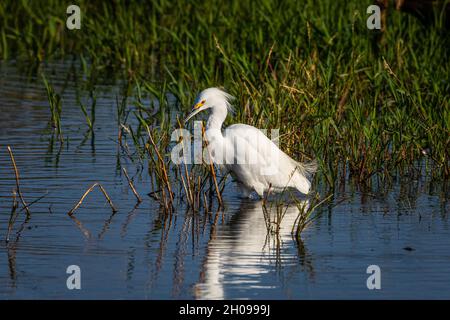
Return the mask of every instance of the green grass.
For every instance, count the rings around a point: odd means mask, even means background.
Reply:
[[[53,128],[54,132],[62,144],[64,141],[63,137],[61,121],[62,107],[62,102],[61,95],[55,92],[54,88],[48,81],[43,73],[41,76],[47,95],[50,110],[51,118],[49,122],[49,127]]]
[[[37,63],[75,56],[93,87],[96,82],[113,76],[126,82],[125,96],[132,96],[139,102],[142,94],[150,94],[160,101],[159,115],[153,115],[142,105],[137,113],[140,125],[131,132],[136,146],[141,145],[141,155],[145,154],[145,123],[157,119],[159,131],[171,132],[176,124],[170,122],[172,112],[187,112],[197,92],[209,86],[223,86],[236,97],[237,112],[228,122],[245,122],[265,129],[280,128],[282,148],[299,161],[316,157],[321,167],[316,182],[325,183],[332,190],[339,179],[348,177],[363,185],[388,182],[395,176],[417,171],[436,179],[447,179],[450,174],[449,156],[450,144],[450,37],[438,14],[435,23],[426,26],[408,14],[391,11],[383,41],[377,44],[379,32],[366,29],[366,8],[372,1],[267,1],[175,1],[161,0],[142,3],[125,1],[97,2],[77,0],[82,12],[81,30],[71,31],[65,28],[67,2],[57,0],[39,1],[19,1],[5,0],[0,3],[0,58]],[[178,98],[178,106],[168,106],[167,96],[169,92]],[[92,128],[95,113],[90,114],[84,107],[87,124]],[[168,138],[160,150],[167,157]],[[118,102],[118,114],[123,117],[122,103]],[[426,171],[420,164],[426,162]]]

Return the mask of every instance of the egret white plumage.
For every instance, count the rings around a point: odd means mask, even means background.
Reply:
[[[237,182],[244,197],[249,197],[254,190],[261,197],[267,192],[280,192],[288,188],[295,188],[306,195],[309,191],[311,185],[309,178],[317,170],[316,162],[302,163],[294,160],[285,153],[260,130],[252,126],[244,124],[235,124],[228,127],[222,132],[222,126],[227,116],[228,111],[232,110],[231,104],[232,96],[217,88],[209,88],[202,91],[197,97],[192,111],[185,121],[186,122],[197,114],[210,108],[210,115],[207,121],[205,134],[208,145],[208,150],[212,161],[222,169],[230,173]]]

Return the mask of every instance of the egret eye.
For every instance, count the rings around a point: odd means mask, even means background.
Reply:
[[[205,104],[206,100],[205,99],[197,103],[194,107],[194,109],[197,109],[201,107]]]

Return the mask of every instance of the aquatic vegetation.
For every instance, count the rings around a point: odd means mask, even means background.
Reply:
[[[21,191],[20,184],[20,180],[19,171],[17,167],[13,152],[10,146],[7,146],[7,148],[14,171],[16,185],[12,192],[12,203],[10,217],[8,222],[8,226],[5,241],[9,243],[11,232],[19,214],[17,210],[19,206],[17,199],[17,194],[23,206],[22,210],[26,210],[26,220],[30,219],[31,215],[29,208],[31,204],[27,204]]]
[[[373,51],[375,35],[365,29],[365,9],[370,2],[351,1],[344,3],[307,1],[247,3],[202,3],[201,7],[187,1],[173,2],[163,0],[136,4],[118,0],[111,6],[84,1],[79,4],[84,13],[82,28],[75,32],[65,30],[59,13],[64,11],[66,3],[54,0],[49,3],[7,1],[2,3],[0,34],[5,34],[2,55],[5,59],[17,53],[20,59],[43,60],[74,54],[89,60],[94,68],[105,73],[115,70],[137,88],[153,89],[149,80],[166,79],[164,93],[171,92],[178,100],[182,111],[188,110],[194,93],[212,84],[226,86],[237,98],[237,103],[246,107],[237,111],[234,120],[271,128],[280,128],[284,134],[282,144],[287,151],[303,160],[304,154],[317,155],[326,182],[333,187],[338,176],[350,174],[362,183],[369,183],[374,175],[388,176],[396,170],[404,172],[423,159],[432,163],[431,174],[437,177],[448,177],[450,170],[448,161],[449,139],[449,72],[448,53],[449,35],[442,30],[442,23],[424,27],[416,18],[392,12],[383,45]],[[167,112],[165,99],[160,94],[161,114]],[[27,32],[18,33],[24,23]],[[221,13],[224,9],[230,14],[225,18]],[[14,17],[5,13],[18,12]]]
[[[128,174],[126,169],[123,167],[122,169],[125,176],[128,182],[129,186],[136,198],[138,203],[139,203],[143,201],[141,197],[138,192],[137,192],[132,180],[130,178]]]
[[[98,187],[101,191],[110,206],[113,213],[117,212],[117,210],[112,201],[110,197],[103,186],[99,183],[96,182],[86,190],[86,192],[82,195],[80,199],[74,206],[67,214],[71,217],[75,212],[81,205],[88,194],[93,191],[95,187]]]
[[[79,104],[84,116],[85,116],[86,122],[89,128],[89,132],[93,132],[95,121],[96,100],[96,97],[95,97],[93,92],[91,90],[90,96],[91,100],[90,117],[87,110],[85,106],[80,100],[79,103]]]
[[[152,179],[150,195],[161,203],[161,209],[170,215],[177,197],[183,200],[195,212],[213,205],[207,197],[215,194],[221,207],[225,178],[217,177],[212,164],[178,166],[171,164],[168,155],[171,145],[170,137],[173,130],[182,127],[174,116],[181,117],[191,108],[196,92],[211,86],[224,86],[236,99],[236,114],[225,123],[245,123],[264,129],[280,129],[280,148],[298,161],[305,162],[317,157],[319,168],[313,184],[323,186],[324,194],[333,193],[340,182],[350,180],[362,188],[388,184],[397,177],[408,175],[425,175],[437,180],[447,180],[450,175],[450,61],[449,56],[450,36],[439,19],[432,25],[423,25],[416,17],[390,11],[389,25],[379,42],[380,32],[366,29],[366,8],[373,1],[260,1],[256,2],[220,1],[211,2],[157,0],[143,3],[115,1],[110,4],[79,0],[83,16],[81,30],[70,31],[65,28],[65,11],[67,3],[57,0],[38,2],[5,0],[0,5],[0,56],[2,60],[15,59],[19,62],[39,63],[73,56],[83,76],[81,83],[89,92],[92,104],[90,109],[79,103],[89,129],[93,131],[96,109],[95,84],[119,80],[123,88],[117,98],[118,149],[123,150],[133,162],[148,163],[148,172]],[[51,123],[61,141],[61,98],[43,75],[51,113]],[[312,203],[299,219],[297,230],[303,230],[311,217]]]
[[[42,74],[42,78],[47,94],[50,110],[51,115],[51,119],[49,123],[54,130],[54,132],[62,144],[64,141],[61,124],[62,104],[61,95],[55,92],[54,88],[47,80],[44,74]]]
[[[319,193],[315,192],[311,197],[310,196],[307,202],[303,201],[299,201],[296,196],[291,196],[292,201],[293,200],[299,211],[297,218],[293,226],[292,231],[296,239],[300,239],[301,232],[312,222],[320,216],[317,210],[320,206],[325,205],[330,202],[330,201],[334,194],[329,194],[325,197],[321,198]]]

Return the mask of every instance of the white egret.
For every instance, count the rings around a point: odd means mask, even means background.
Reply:
[[[228,111],[232,111],[231,104],[232,96],[217,88],[209,88],[202,91],[197,97],[192,111],[185,121],[186,122],[197,114],[210,108],[210,115],[207,121],[205,136],[208,143],[208,150],[212,161],[222,169],[230,173],[237,182],[244,197],[250,197],[254,190],[261,197],[267,192],[280,192],[288,188],[295,188],[306,195],[309,191],[312,183],[308,180],[317,168],[315,162],[303,163],[294,160],[285,153],[260,130],[252,126],[244,124],[235,124],[227,127],[222,134],[222,126],[227,116]]]

